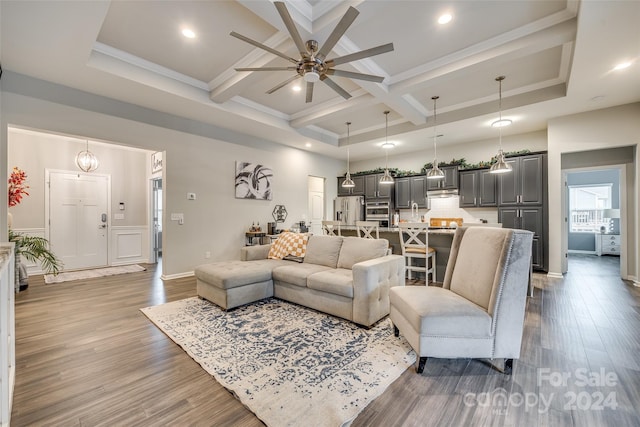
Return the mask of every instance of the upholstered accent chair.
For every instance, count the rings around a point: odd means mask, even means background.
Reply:
[[[322,227],[323,233],[324,235],[333,236],[341,236],[341,222],[339,221],[323,220],[322,223]]]
[[[417,286],[395,287],[390,289],[390,315],[396,336],[402,333],[419,357],[417,372],[422,373],[428,357],[445,358],[462,358],[505,359],[503,373],[511,374],[513,359],[519,358],[522,338],[527,291],[530,271],[533,233],[523,230],[481,227],[460,227],[455,233],[442,287],[430,286]]]
[[[356,221],[355,224],[356,226],[357,236],[362,238],[375,239],[379,239],[379,223],[376,221]]]

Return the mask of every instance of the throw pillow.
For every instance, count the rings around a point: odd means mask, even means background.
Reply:
[[[308,239],[308,235],[304,234],[287,232],[283,232],[271,246],[268,256],[269,259],[283,259],[284,257],[289,255],[297,257],[305,257],[306,249]]]

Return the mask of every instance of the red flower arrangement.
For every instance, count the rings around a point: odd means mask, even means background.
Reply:
[[[27,178],[26,172],[22,170],[17,167],[14,167],[10,177],[8,180],[8,203],[10,208],[19,204],[24,196],[28,196],[29,194],[26,190],[30,188],[25,182]]]

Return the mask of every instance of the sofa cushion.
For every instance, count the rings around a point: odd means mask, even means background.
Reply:
[[[356,237],[345,237],[342,244],[337,265],[338,268],[351,269],[354,264],[372,259],[381,257],[386,255],[388,250],[389,244],[386,239],[367,239]]]
[[[212,285],[221,289],[228,289],[264,281],[270,280],[272,275],[272,269],[283,262],[290,263],[286,261],[264,260],[260,261],[224,261],[197,266],[194,270],[195,276],[202,281]]]
[[[269,259],[282,259],[287,256],[304,257],[305,255],[308,237],[308,234],[304,234],[288,232],[283,232],[278,237],[275,242],[271,245],[268,256]]]
[[[391,287],[390,292],[390,304],[403,314],[414,330],[423,336],[486,338],[491,336],[491,317],[483,308],[452,291],[434,286],[406,286],[404,287]]]
[[[353,298],[354,293],[353,288],[353,277],[352,270],[350,269],[337,268],[312,274],[307,279],[307,287],[316,290],[351,298]]]
[[[321,265],[333,268],[336,268],[343,240],[343,237],[316,235],[311,235],[308,240],[304,263],[306,263]]]
[[[315,264],[303,263],[295,263],[288,261],[284,261],[288,264],[280,266],[274,269],[272,275],[274,280],[283,282],[302,287],[307,287],[307,278],[312,274],[331,269],[325,266]]]

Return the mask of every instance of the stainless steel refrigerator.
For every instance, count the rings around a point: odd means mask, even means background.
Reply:
[[[334,220],[340,221],[344,225],[355,225],[355,221],[364,220],[364,215],[365,211],[364,206],[364,196],[342,196],[334,198]]]

